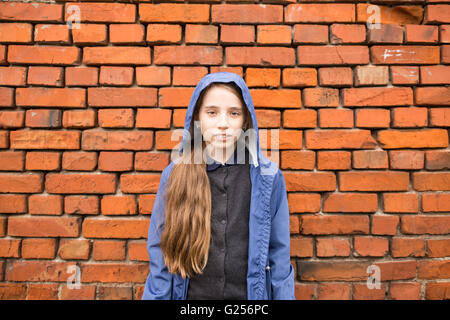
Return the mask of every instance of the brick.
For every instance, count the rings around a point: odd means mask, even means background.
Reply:
[[[365,237],[358,236],[354,238],[354,252],[356,256],[361,257],[384,257],[389,250],[389,240],[385,238]]]
[[[350,170],[351,166],[351,153],[346,151],[319,151],[317,157],[317,170]]]
[[[385,128],[389,127],[390,123],[390,110],[381,109],[361,108],[356,110],[356,127],[369,128]]]
[[[290,66],[295,64],[295,53],[293,48],[275,47],[225,47],[226,63],[229,65],[252,65],[259,66],[257,65],[268,66]]]
[[[450,169],[450,152],[445,150],[441,151],[442,150],[435,150],[437,151],[430,150],[432,151],[427,151],[425,152],[426,168],[430,170],[449,169]]]
[[[450,25],[441,25],[440,28],[440,43],[450,43]]]
[[[450,296],[450,282],[442,282],[432,283],[428,282],[425,286],[425,299],[430,300],[444,300],[444,299],[448,300]]]
[[[355,81],[356,79],[355,86],[374,85],[387,85],[389,81],[389,75],[387,66],[356,66],[356,74]]]
[[[134,23],[136,20],[136,5],[132,4],[114,3],[81,3],[77,4],[80,15],[80,22],[97,22],[120,23]],[[70,20],[72,14],[68,8],[71,4],[66,2],[65,11],[65,21]]]
[[[354,64],[369,64],[369,52],[368,47],[364,46],[351,45],[341,46],[312,46],[306,45],[297,47],[298,63],[300,65],[331,65]]]
[[[139,17],[141,22],[165,22],[163,23],[171,22],[194,23],[208,23],[210,18],[209,13],[210,6],[206,4],[183,4],[179,3],[175,4],[163,3],[158,4],[139,4]]]
[[[56,239],[52,239],[38,238],[35,239],[31,238],[27,238],[22,240],[22,249],[21,247],[22,258],[27,259],[54,259],[56,255]]]
[[[374,87],[368,88],[347,88],[343,89],[343,106],[400,106],[413,104],[413,94],[411,88],[404,88],[396,87],[388,88],[382,87],[378,88]]]
[[[48,193],[59,193],[63,194],[80,193],[86,193],[90,194],[94,193],[103,193],[101,194],[115,193],[116,189],[116,182],[114,174],[65,174],[51,173],[46,176],[46,189]]]
[[[101,200],[101,213],[104,215],[133,215],[137,214],[137,207],[136,200],[135,196],[130,196],[104,196]]]
[[[148,270],[148,264],[134,264],[130,265],[116,264],[109,264],[87,263],[81,265],[81,282],[86,283],[96,282],[105,283],[143,283],[146,281]]]
[[[378,198],[376,194],[344,193],[346,194],[331,194],[325,199],[324,199],[322,212],[339,212],[343,213],[358,212],[362,212],[373,213],[377,211],[378,207]]]
[[[396,258],[403,257],[425,257],[425,240],[421,239],[407,238],[394,237],[392,240],[391,249],[391,253],[392,257]]]
[[[389,169],[388,157],[388,153],[383,150],[354,150],[352,156],[352,164],[353,168],[362,169]]]
[[[432,261],[422,260],[418,261],[418,265],[417,276],[420,279],[446,279],[450,278],[450,260],[446,259],[448,260]]]
[[[113,43],[124,44],[143,43],[144,39],[145,26],[140,24],[110,24],[109,28],[110,34],[110,42]]]
[[[68,239],[64,239],[59,242],[58,255],[59,257],[65,260],[87,260],[89,257],[90,249],[90,245],[89,240],[80,240]]]
[[[78,214],[95,215],[99,213],[99,200],[97,196],[90,196],[84,195],[80,196],[74,195],[76,196],[66,196],[64,200],[64,212],[68,214]]]
[[[435,194],[423,194],[422,197],[422,208],[423,212],[443,212],[450,211],[450,194],[441,193],[437,193]]]
[[[9,131],[0,131],[0,148],[8,148],[9,146]]]
[[[80,23],[79,26],[81,28],[72,28],[72,36],[74,44],[107,44],[107,26],[100,24]]]
[[[14,214],[17,213],[26,213],[27,210],[26,205],[26,196],[24,195],[0,195],[0,213]],[[0,233],[1,235],[1,231],[0,229]]]
[[[327,129],[329,130],[311,131],[307,130],[305,133],[306,147],[309,149],[349,149],[347,148],[356,149],[374,149],[376,146],[376,141],[372,137],[369,130],[361,130]]]
[[[19,128],[23,126],[24,126],[24,118],[25,112],[23,111],[0,111],[0,128]]]
[[[361,43],[365,42],[366,38],[366,27],[363,25],[341,24],[332,24],[330,29],[331,33],[331,43],[335,44],[348,43]]]
[[[173,69],[173,86],[196,86],[199,81],[206,75],[208,74],[208,69],[205,67],[181,67],[175,66]]]
[[[11,261],[6,268],[6,275],[5,279],[8,281],[16,281],[39,282],[66,282],[70,275],[70,273],[68,273],[69,267],[75,264],[72,262],[68,262],[40,261],[36,260],[28,261],[22,261],[19,260],[15,261]]]
[[[36,109],[26,110],[25,123],[25,127],[36,128],[57,128],[61,127],[61,110]]]
[[[147,29],[147,36],[146,41],[149,43],[159,44],[170,43],[180,43],[182,38],[182,29],[180,25],[166,24],[148,24]]]
[[[78,218],[72,217],[35,217],[13,216],[8,219],[8,236],[33,237],[79,237],[79,222]]]
[[[120,177],[120,181],[121,191],[125,193],[156,193],[158,188],[161,176],[160,174],[122,174]]]
[[[295,298],[298,300],[313,300],[314,298],[316,285],[314,284],[295,284]]]
[[[88,104],[93,107],[151,107],[155,106],[157,98],[156,94],[157,90],[156,88],[109,88],[105,87],[103,88],[88,88]]]
[[[156,86],[171,85],[171,74],[170,67],[136,67],[136,81],[137,85],[142,86]]]
[[[405,215],[401,217],[401,229],[400,229],[403,234],[415,234],[420,235],[424,234],[439,235],[444,235],[450,233],[450,217],[446,216],[434,216],[430,215],[424,216],[407,216]]]
[[[414,94],[415,100],[414,104],[419,105],[450,105],[450,87],[423,87],[419,88],[414,88]]]
[[[98,294],[97,296],[98,300],[132,300],[132,287],[104,287],[100,286],[98,289]]]
[[[291,173],[285,172],[286,187],[288,191],[334,191],[336,188],[336,176],[332,173],[328,172],[304,173]]]
[[[385,24],[396,24],[400,25],[411,24],[419,24],[422,22],[423,14],[424,9],[420,5],[397,6],[377,5],[380,15],[378,23]],[[370,4],[362,3],[357,5],[356,11],[357,17],[357,22],[372,22],[373,11],[369,10]]]
[[[104,151],[100,153],[98,163],[98,169],[102,171],[129,171],[133,169],[133,154],[130,152],[112,152]]]
[[[416,170],[424,168],[424,151],[408,150],[394,150],[390,151],[389,150],[390,166],[393,169],[397,169]]]
[[[251,89],[250,91],[254,105],[257,108],[261,107],[270,108],[297,108],[301,107],[301,103],[300,90],[290,89]]]
[[[157,150],[172,150],[176,148],[179,143],[181,143],[181,135],[176,133],[175,131],[157,131],[155,134],[155,146]]]
[[[380,288],[379,289],[375,288],[371,289],[368,288],[367,284],[353,284],[353,292],[352,299],[355,300],[385,300],[386,290],[386,285],[384,284],[380,284]]]
[[[15,149],[79,149],[80,147],[79,140],[80,142],[80,132],[76,131],[61,131],[39,130],[18,130],[11,132],[11,147]]]
[[[228,23],[251,24],[266,24],[271,23],[275,24],[283,22],[283,6],[279,5],[253,4],[213,4],[211,7],[211,19],[212,23]]]
[[[0,284],[0,296],[2,300],[24,300],[26,299],[27,289],[27,285],[25,284],[5,283],[1,283],[3,284]]]
[[[64,65],[70,65],[78,63],[80,59],[80,54],[81,52],[79,48],[67,46],[43,46],[21,45],[8,45],[8,63],[27,64],[41,64]],[[30,89],[40,89],[38,88],[27,88]]]
[[[64,85],[63,78],[64,80],[64,69],[61,67],[48,67],[34,66],[30,66],[28,70],[28,75],[27,82],[30,86],[30,84],[37,85],[52,86],[63,87]]]
[[[19,249],[21,241],[20,239],[0,239],[0,257],[5,258],[19,258]]]
[[[135,163],[134,161],[136,171],[162,171],[169,163],[169,154],[165,153],[155,152],[137,152],[135,155]]]
[[[47,215],[62,215],[63,198],[58,195],[30,195],[28,199],[28,211],[30,214]]]
[[[406,107],[404,108],[393,108],[393,119],[391,127],[395,128],[402,128],[409,127],[409,128],[426,127],[428,124],[428,112],[427,108]]]
[[[134,69],[130,67],[124,67],[104,66],[100,66],[100,73],[99,84],[104,85],[130,86],[133,82]]]
[[[26,167],[25,165],[26,170],[34,170],[47,171],[60,170],[60,160],[61,154],[58,152],[50,152],[30,151],[32,152],[27,152],[26,157]]]
[[[394,24],[378,24],[379,28],[370,28],[369,26],[368,33],[368,41],[370,44],[379,43],[383,43],[402,44],[404,36],[404,27]]]
[[[63,114],[63,127],[68,128],[91,128],[95,126],[96,114],[94,110],[74,110],[72,111],[65,111]]]
[[[147,65],[151,63],[150,47],[118,46],[111,46],[107,47],[83,47],[83,63],[86,65],[95,65],[122,64],[143,65]]]
[[[450,45],[442,45],[441,58],[441,62],[444,63],[449,63],[450,61]]]
[[[24,169],[24,152],[22,151],[0,151],[0,171],[23,171]]]
[[[396,235],[397,231],[397,228],[399,224],[399,216],[379,215],[374,215],[376,216],[372,216],[372,221],[371,234],[376,235]]]
[[[280,25],[258,25],[257,28],[257,42],[264,44],[291,44],[291,34],[292,34],[290,26]]]
[[[420,69],[420,78],[421,84],[442,84],[440,85],[450,84],[449,74],[450,70],[450,66],[438,65],[436,66],[421,66]]]
[[[411,45],[405,46],[399,45],[397,46],[393,45],[389,46],[375,45],[370,48],[370,53],[372,60],[372,64],[376,65],[379,64],[399,64],[397,65],[406,64],[440,64],[440,46],[417,46]]]
[[[97,154],[94,152],[64,152],[62,159],[62,167],[64,170],[75,171],[92,171],[96,168],[97,164]]]
[[[278,87],[280,83],[280,79],[281,73],[280,69],[270,68],[247,68],[245,76],[245,81],[248,87]]]
[[[317,86],[317,72],[315,68],[285,68],[282,75],[283,83],[283,87],[300,87]]]
[[[282,151],[281,156],[281,164],[283,169],[298,169],[313,170],[315,165],[315,153],[311,151],[295,151],[289,150],[287,151]]]
[[[354,172],[339,172],[340,184],[340,190],[343,191],[407,191],[409,188],[409,172],[383,171],[356,171]]]
[[[299,24],[298,24],[295,24],[294,26],[293,43],[297,44],[298,43],[320,43],[324,44],[328,43],[328,26],[324,25]]]
[[[302,132],[295,130],[278,130],[277,133],[272,133],[271,131],[259,130],[260,138],[260,147],[264,149],[280,149],[278,150],[287,149],[300,149],[302,145]]]
[[[332,4],[289,4],[285,10],[285,20],[287,23],[298,22],[311,22],[315,23],[320,22],[355,22],[355,4]]]
[[[134,128],[134,110],[130,108],[125,109],[119,108],[121,109],[100,109],[98,112],[98,122],[99,126],[106,128]]]
[[[173,126],[177,128],[184,128],[184,125],[186,113],[187,109],[183,109],[185,108],[181,109],[174,109],[172,118],[173,120]]]
[[[291,252],[291,256],[298,257],[312,257],[313,255],[313,244],[312,239],[304,238],[299,238],[295,237],[297,238],[291,238],[290,243]]]
[[[42,107],[75,108],[83,108],[86,106],[85,97],[85,89],[75,88],[46,88],[32,87],[28,88],[16,88],[16,106],[33,107]]]
[[[190,100],[195,88],[193,87],[168,87],[159,89],[159,104],[158,102],[159,107],[188,107]]]
[[[448,136],[446,130],[442,129],[421,129],[419,130],[412,130],[408,131],[398,130],[382,130],[378,132],[377,140],[385,149],[408,148],[423,148],[446,147],[448,146]]]
[[[405,25],[406,35],[406,42],[409,43],[438,43],[438,26],[416,25]]]
[[[165,46],[154,46],[154,63],[157,65],[181,65],[185,64],[204,65],[221,65],[223,62],[223,56],[222,47],[218,46],[197,45],[179,46],[174,46],[169,45]]]
[[[153,145],[153,131],[122,131],[118,130],[114,131],[104,131],[96,129],[91,130],[86,130],[83,132],[82,143],[82,149],[87,150],[150,150]]]
[[[317,299],[320,300],[349,300],[350,298],[351,286],[346,284],[323,283],[318,284]]]
[[[447,4],[438,4],[436,5],[427,5],[427,9],[425,12],[424,20],[423,24],[437,24],[450,23],[450,10]]]
[[[303,91],[304,105],[307,107],[337,107],[339,104],[339,90],[331,88],[305,88]]]
[[[420,191],[450,191],[450,186],[447,180],[450,176],[450,172],[414,172],[412,178],[413,176],[413,189]]]
[[[56,43],[54,44],[70,43],[69,29],[68,25],[43,24],[36,24],[34,30],[34,41],[38,43],[47,44]]]
[[[412,282],[414,283],[391,283],[389,289],[390,299],[395,300],[420,300],[421,294],[421,285],[420,283],[416,283]]]
[[[427,244],[427,256],[430,257],[448,257],[450,254],[450,239],[429,239],[431,240],[426,240]]]
[[[0,193],[39,193],[43,191],[42,186],[43,178],[41,174],[28,173],[24,174],[12,174],[7,173],[3,174],[0,174]]]
[[[419,67],[415,66],[391,66],[391,80],[394,85],[399,85],[418,84],[419,82]]]
[[[6,45],[0,45],[0,64],[6,64]]]
[[[24,67],[0,67],[0,85],[5,86],[24,86],[26,81],[26,68]],[[0,37],[1,35],[1,30],[0,32]],[[31,66],[29,69],[31,70]]]
[[[156,195],[152,194],[154,195],[139,195],[139,213],[142,214],[147,215],[152,213],[152,211],[156,197]]]
[[[149,261],[148,251],[147,250],[147,246],[145,242],[130,241],[129,243],[128,241],[128,249],[129,259],[135,261]]]
[[[105,219],[87,218],[83,220],[82,229],[82,233],[85,238],[108,238],[131,239],[138,239],[147,238],[148,233],[149,219],[114,218],[112,219]]]
[[[30,300],[58,300],[58,284],[29,284],[28,287],[27,298],[25,299]]]
[[[13,88],[0,87],[0,107],[12,107],[13,105],[13,98],[14,92]]]
[[[138,109],[136,117],[136,128],[151,128],[168,129],[170,128],[172,111],[165,109]]]
[[[92,255],[94,260],[98,261],[111,260],[124,260],[126,256],[125,247],[126,244],[125,241],[121,241],[95,240],[93,247],[93,253]]]
[[[185,27],[185,40],[186,44],[190,43],[207,44],[214,44],[218,42],[218,26],[210,25],[203,25],[187,24]]]
[[[261,128],[278,128],[282,125],[280,124],[281,120],[281,115],[280,111],[260,109],[255,111],[256,116],[258,120],[258,127]]]
[[[319,238],[316,240],[317,254],[318,257],[349,257],[351,250],[351,246],[350,241],[346,239],[326,238]]]
[[[96,290],[97,286],[95,285],[90,286],[86,285],[81,285],[78,289],[74,290],[70,288],[66,285],[61,286],[61,300],[95,300],[96,294]],[[72,278],[75,274],[75,272],[72,272]],[[72,281],[75,280],[74,278]]]
[[[94,86],[98,84],[98,68],[94,67],[68,67],[64,70],[66,71],[65,80],[66,86]]]
[[[351,68],[341,67],[332,67],[330,68],[319,68],[319,82],[321,86],[341,87],[344,86],[353,86],[353,74]]]
[[[4,2],[0,4],[0,20],[14,21],[18,20],[25,21],[34,21],[63,22],[62,15],[62,5],[58,4],[52,4],[40,3],[38,7],[31,3],[13,3],[14,5]]]
[[[220,35],[220,39],[221,43],[253,43],[255,40],[255,26],[239,25],[221,25]]]
[[[297,275],[301,281],[366,281],[368,275],[366,272],[367,267],[369,266],[369,262],[349,261],[336,262],[320,261],[307,261],[297,260]]]

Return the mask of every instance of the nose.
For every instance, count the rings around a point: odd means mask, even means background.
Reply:
[[[218,126],[220,128],[228,128],[229,124],[228,123],[228,119],[226,114],[222,114],[219,119]]]

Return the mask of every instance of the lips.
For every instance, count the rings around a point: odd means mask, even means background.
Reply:
[[[219,141],[225,141],[229,139],[230,137],[231,139],[231,135],[215,135],[214,138]]]

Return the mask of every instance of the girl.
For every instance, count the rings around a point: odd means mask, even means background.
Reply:
[[[294,274],[290,259],[289,211],[284,176],[275,164],[263,156],[260,147],[256,115],[248,87],[242,78],[234,73],[220,72],[204,76],[195,88],[186,113],[183,135],[179,150],[179,158],[173,161],[163,170],[151,217],[148,236],[148,248],[150,268],[142,299],[244,299],[253,300],[276,299],[294,299]]]

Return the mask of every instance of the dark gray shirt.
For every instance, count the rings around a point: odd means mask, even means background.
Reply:
[[[224,165],[216,161],[212,164],[207,164],[207,173],[210,181],[212,202],[211,223],[211,241],[208,256],[208,261],[203,273],[190,278],[187,296],[187,300],[207,300],[211,299],[222,300],[247,300],[247,275],[248,255],[249,221],[251,190],[249,155],[247,148],[245,148],[245,164],[238,164],[236,151]]]

